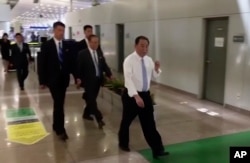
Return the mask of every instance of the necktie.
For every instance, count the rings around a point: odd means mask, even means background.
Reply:
[[[142,64],[141,62],[142,70],[143,84],[142,91],[148,91],[148,83],[147,72],[146,68],[143,57],[141,60]]]
[[[93,51],[93,56],[94,54],[93,58],[94,56],[94,62],[96,71],[96,75],[98,78],[100,74],[99,73],[99,67],[97,58],[96,51]]]
[[[63,43],[59,42],[59,50],[58,48],[59,51],[58,52],[59,60],[62,64],[63,62],[63,53],[62,44]]]
[[[22,44],[17,45],[19,46],[20,51],[22,51]]]

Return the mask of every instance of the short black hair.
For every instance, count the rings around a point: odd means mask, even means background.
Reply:
[[[58,21],[53,24],[53,29],[54,29],[59,26],[64,27],[65,29],[65,24],[60,21]]]
[[[92,29],[94,28],[90,25],[85,25],[83,28],[85,32],[88,28]]]
[[[17,33],[16,32],[15,37],[20,36],[22,37],[22,34],[21,33]]]
[[[138,36],[135,40],[135,45],[138,45],[141,39],[142,40],[146,40],[148,43],[149,44],[150,44],[149,39],[147,37],[143,36]]]
[[[98,36],[93,34],[94,35],[90,35],[88,39],[90,42],[92,39],[93,38],[100,38]]]
[[[8,34],[6,33],[4,33],[2,37],[3,37],[7,36],[8,38]]]

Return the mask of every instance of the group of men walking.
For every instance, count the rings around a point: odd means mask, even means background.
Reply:
[[[42,89],[48,88],[54,101],[53,110],[53,129],[60,139],[65,141],[69,138],[64,126],[64,107],[65,95],[70,82],[70,74],[73,74],[76,81],[77,88],[84,87],[83,99],[87,102],[82,116],[84,120],[92,121],[95,119],[100,129],[102,129],[105,124],[102,114],[98,108],[96,100],[100,89],[104,81],[104,74],[111,80],[113,80],[112,72],[107,64],[102,50],[99,44],[99,40],[98,36],[94,35],[92,26],[88,25],[84,26],[85,39],[77,43],[76,47],[73,47],[64,40],[65,25],[61,22],[55,22],[53,25],[54,37],[41,45],[41,52],[38,56],[38,72],[40,87]],[[146,141],[152,149],[153,155],[155,158],[167,155],[170,153],[164,151],[161,137],[157,130],[153,114],[153,105],[149,90],[150,90],[150,86],[151,76],[156,77],[160,75],[161,71],[159,62],[155,62],[147,55],[149,43],[148,37],[140,36],[135,39],[135,51],[126,58],[123,65],[125,84],[125,89],[122,95],[123,110],[121,123],[118,136],[120,149],[129,152],[129,127],[136,116],[138,115]],[[73,55],[75,48],[77,48],[77,57]],[[21,72],[26,75],[26,70]],[[23,88],[22,83],[19,87]]]

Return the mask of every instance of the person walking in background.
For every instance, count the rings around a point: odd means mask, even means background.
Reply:
[[[63,41],[65,30],[65,25],[61,22],[54,22],[53,27],[54,37],[48,41],[43,43],[41,48],[41,52],[38,56],[38,71],[39,81],[41,89],[48,87],[52,96],[54,102],[53,111],[53,129],[59,137],[60,139],[64,141],[68,139],[68,136],[65,129],[64,124],[64,105],[66,90],[69,85],[70,79],[70,73],[74,75],[74,68],[75,62],[71,53],[72,49],[67,43],[68,42]]]
[[[77,43],[78,51],[78,53],[83,50],[88,49],[89,45],[89,39],[91,35],[92,37],[93,33],[93,27],[90,25],[85,25],[83,28],[84,36],[85,34],[85,39],[84,39]],[[83,119],[92,121],[94,120],[91,116],[90,112],[90,108],[88,108],[88,105],[86,105],[84,111],[83,115]],[[98,48],[97,48],[100,53],[103,53],[101,48],[100,45],[101,44],[98,44]],[[82,98],[85,99],[86,103],[87,103],[86,99],[86,95],[87,94],[83,93]]]
[[[16,33],[15,38],[16,39],[16,43],[12,45],[11,50],[11,57],[12,62],[14,65],[16,69],[17,75],[18,80],[19,84],[21,90],[24,90],[24,82],[25,80],[28,76],[29,71],[28,70],[29,62],[32,61],[32,58],[29,46],[27,43],[24,43],[22,34],[20,33]]]
[[[85,25],[83,28],[83,33],[84,31],[85,38],[80,41],[77,43],[78,51],[79,52],[82,50],[87,49],[89,45],[89,41],[88,40],[91,35],[93,35],[93,27],[90,25]]]
[[[103,54],[101,50],[99,48],[98,50],[99,44],[99,40],[98,36],[94,35],[90,35],[92,36],[89,36],[89,46],[87,49],[80,51],[77,61],[77,86],[80,87],[80,86],[84,88],[85,90],[84,94],[87,106],[83,114],[83,118],[89,120],[94,119],[89,115],[93,114],[95,117],[97,122],[100,129],[102,129],[105,124],[103,121],[103,117],[97,106],[97,98],[99,91],[100,87],[103,83],[104,82],[104,78],[103,73],[105,72],[106,76],[112,79],[112,74],[110,69],[106,62]]]
[[[8,34],[6,33],[4,33],[1,40],[0,41],[1,52],[4,68],[4,72],[8,72],[10,61],[10,52],[11,48],[10,41],[8,39]]]
[[[127,57],[124,61],[123,68],[124,70],[125,88],[124,92],[122,96],[123,110],[122,118],[120,126],[119,135],[119,145],[120,149],[126,151],[130,151],[129,144],[129,128],[132,122],[137,115],[139,116],[141,126],[146,140],[152,150],[153,156],[155,158],[162,156],[168,155],[169,153],[164,151],[164,148],[162,142],[161,137],[156,128],[156,126],[153,113],[154,111],[152,100],[149,92],[150,88],[151,76],[155,77],[159,76],[161,72],[160,67],[160,63],[157,61],[154,63],[152,59],[147,55],[148,51],[149,42],[148,37],[140,36],[135,39],[135,51]]]

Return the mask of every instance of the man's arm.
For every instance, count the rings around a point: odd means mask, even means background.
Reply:
[[[15,50],[15,44],[13,45],[11,45],[10,50],[11,54],[10,52],[10,60],[12,63],[13,64],[14,64]]]
[[[155,63],[151,58],[151,63],[153,68],[153,72],[152,75],[154,79],[158,78],[160,75],[162,71],[161,71],[159,63],[160,65],[160,63],[156,61]]]
[[[76,74],[76,79],[81,79],[82,80],[83,65],[82,61],[83,63],[83,56],[85,55],[84,50],[83,50],[79,52],[77,57],[76,64],[76,71],[75,76]]]
[[[47,67],[46,67],[48,63],[47,64],[48,60],[47,61],[48,50],[47,43],[43,43],[41,47],[41,52],[38,53],[37,61],[38,67],[38,73],[39,81],[40,85],[46,85],[47,83],[47,74],[46,70],[47,72]]]
[[[104,71],[107,77],[110,77],[108,78],[112,77],[112,73],[110,69],[110,68],[106,62],[106,60],[103,53],[102,49],[101,49],[99,45],[98,49],[100,52],[103,59],[103,63]]]
[[[125,82],[125,86],[128,90],[128,94],[130,97],[134,97],[134,96],[138,95],[137,89],[136,89],[134,84],[132,80],[132,66],[130,64],[128,59],[125,59],[124,63],[123,64],[124,76]]]
[[[69,45],[69,53],[70,59],[69,57],[70,61],[70,72],[73,76],[76,81],[77,76],[76,73],[77,66],[76,65],[78,54],[78,47],[77,42],[75,42]]]
[[[28,54],[30,61],[32,57],[31,54],[30,48],[28,44],[26,42],[25,44],[27,49],[27,54]]]

